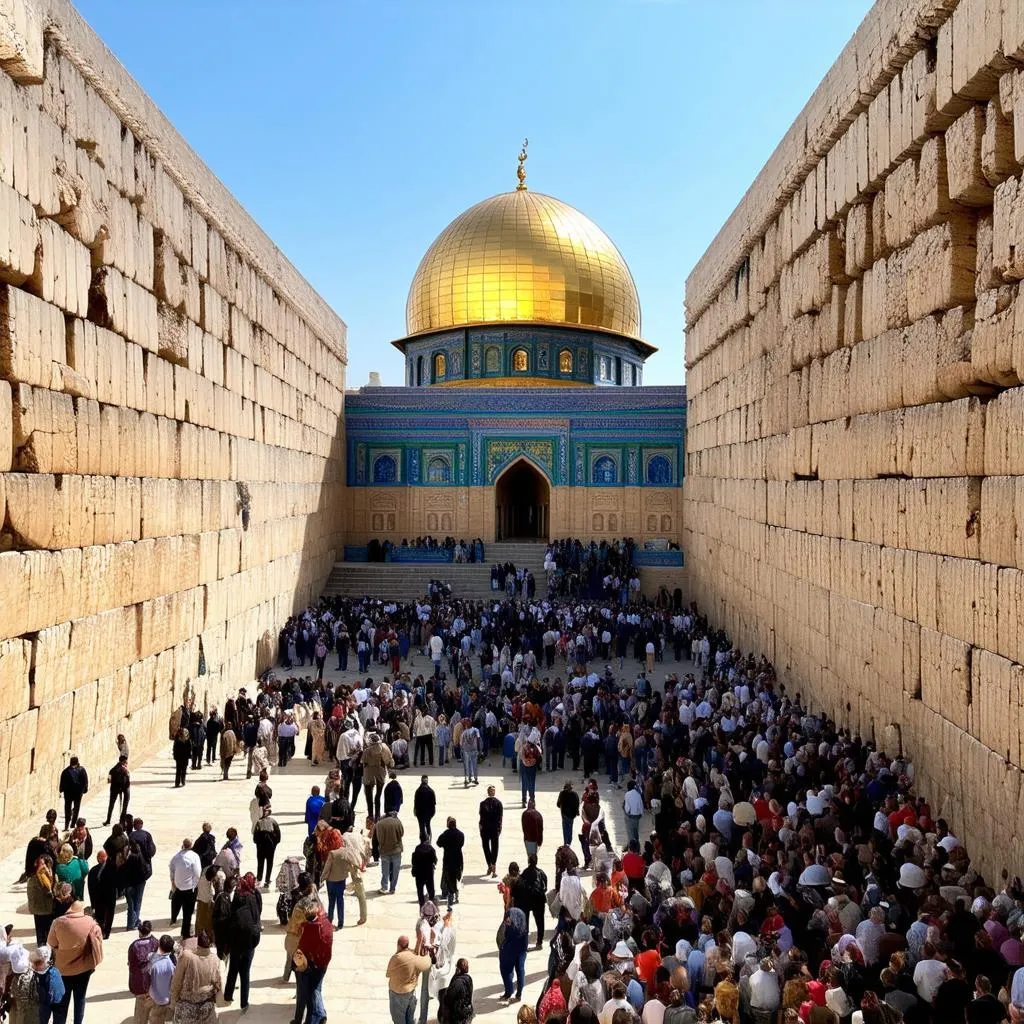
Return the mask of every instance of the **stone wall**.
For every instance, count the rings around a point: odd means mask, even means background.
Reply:
[[[955,826],[990,876],[1022,870],[1016,834],[1023,820],[1021,710],[1024,699],[1024,333],[1024,81],[1024,5],[1018,0],[879,0],[687,281],[687,474],[684,487],[684,537],[690,594],[744,646],[768,652],[786,683],[842,722],[892,749],[902,745],[916,763],[919,789]]]
[[[124,731],[138,757],[166,739],[167,714],[189,686],[203,705],[252,680],[273,654],[278,628],[292,611],[320,593],[343,531],[344,453],[341,424],[346,327],[261,232],[64,0],[0,0],[0,520],[0,798],[6,847],[23,843],[25,825],[57,800],[57,776],[71,751],[82,757],[99,787],[116,755],[114,736]]]

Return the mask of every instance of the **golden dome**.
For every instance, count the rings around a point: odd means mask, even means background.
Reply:
[[[409,335],[474,324],[521,322],[582,326],[640,339],[639,297],[627,264],[608,236],[581,212],[553,197],[523,189],[485,199],[456,218],[434,241],[419,264],[409,292],[406,317]]]

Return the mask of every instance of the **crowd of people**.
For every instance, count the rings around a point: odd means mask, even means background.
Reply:
[[[263,895],[276,880],[278,919],[283,928],[284,982],[295,976],[296,1021],[323,1024],[322,987],[349,890],[359,906],[358,926],[368,921],[367,871],[380,867],[379,898],[395,895],[408,865],[419,910],[413,935],[400,935],[385,974],[394,1024],[426,1022],[430,1007],[444,1024],[467,1024],[480,1008],[466,951],[458,948],[456,918],[466,861],[467,832],[476,833],[493,896],[500,998],[511,1005],[523,999],[529,957],[540,960],[545,979],[536,1002],[518,1007],[520,1022],[624,1024],[993,1024],[1024,1021],[1024,886],[1017,877],[983,878],[968,850],[914,788],[913,764],[897,753],[887,755],[809,708],[780,684],[768,660],[739,650],[696,609],[657,609],[612,587],[596,599],[517,597],[474,603],[440,595],[414,603],[331,597],[308,609],[287,627],[313,642],[317,676],[271,673],[218,709],[201,712],[186,700],[167,723],[180,786],[193,771],[212,770],[227,780],[237,757],[254,783],[245,841],[233,826],[219,840],[210,821],[168,858],[171,922],[181,921],[180,936],[155,936],[142,907],[159,852],[141,817],[132,817],[128,744],[108,773],[110,808],[121,812],[100,846],[78,814],[90,775],[74,758],[61,778],[65,828],[53,810],[26,849],[24,880],[38,948],[31,951],[11,938],[0,950],[6,998],[22,1019],[82,1020],[88,984],[123,897],[128,927],[140,931],[129,955],[128,989],[137,997],[136,1021],[212,1021],[221,998],[247,1007],[253,950],[262,940]],[[306,841],[275,866],[282,833],[273,811],[271,777],[294,758],[307,758],[317,778],[304,807]],[[465,789],[480,785],[480,765],[517,775],[520,801],[512,812],[487,785],[473,823],[459,822],[431,785],[437,770],[455,760]],[[353,645],[360,656],[360,679],[334,686],[321,678],[330,651],[344,668]],[[426,767],[410,797],[419,834],[406,840],[402,770]],[[556,551],[564,565],[589,565],[597,550],[569,543]],[[519,813],[523,847],[501,859],[511,813]],[[629,546],[607,548],[602,572],[628,570]],[[557,799],[541,807],[536,780],[545,770],[557,776]],[[693,657],[654,685],[656,667]],[[250,835],[256,871],[243,870]]]
[[[617,601],[623,605],[640,598],[640,580],[632,561],[636,543],[631,539],[585,543],[573,538],[555,541],[547,547],[544,560],[549,596],[609,600]]]
[[[375,538],[369,541],[367,548],[367,557],[370,562],[386,562],[391,560],[392,553],[396,550],[428,553],[433,552],[447,552],[450,560],[459,563],[478,563],[484,561],[485,554],[484,543],[480,537],[468,542],[464,539],[457,540],[449,535],[442,540],[429,536],[419,536],[411,541],[404,538],[397,544],[389,539],[382,540]]]

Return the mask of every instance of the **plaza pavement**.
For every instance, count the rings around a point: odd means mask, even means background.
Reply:
[[[465,868],[459,903],[454,910],[458,957],[467,957],[474,983],[477,1019],[502,1024],[514,1021],[519,1004],[499,1005],[502,990],[495,936],[502,917],[502,903],[495,879],[484,878],[485,866],[477,827],[479,803],[492,783],[506,810],[498,863],[500,879],[512,859],[525,866],[519,781],[494,753],[479,768],[480,785],[464,788],[460,762],[426,769],[438,799],[433,835],[442,832],[447,815],[453,815],[466,835]],[[237,827],[244,844],[242,870],[256,872],[248,809],[256,779],[245,780],[245,758],[235,758],[229,782],[221,781],[217,764],[190,772],[184,789],[173,789],[174,768],[169,745],[132,771],[132,812],[143,818],[157,845],[153,876],[147,885],[142,909],[157,933],[180,934],[180,927],[169,927],[169,861],[185,836],[195,839],[204,820],[212,820],[219,847],[229,826]],[[413,792],[425,771],[412,767],[399,773],[405,796],[400,816],[405,828],[403,865],[396,896],[380,896],[379,868],[367,868],[368,923],[357,928],[358,906],[350,890],[346,898],[345,929],[335,932],[333,957],[322,990],[331,1024],[381,1024],[390,1020],[385,970],[399,934],[413,935],[418,911],[408,860],[418,840],[418,826],[413,814]],[[278,894],[273,886],[264,894],[263,937],[254,957],[247,1024],[281,1024],[294,1016],[294,984],[281,984],[284,928],[278,924],[275,909]],[[86,1024],[113,1024],[133,1019],[134,998],[127,991],[127,949],[138,933],[126,931],[123,899],[101,963],[89,986]],[[304,804],[312,785],[322,783],[330,765],[314,767],[302,756],[306,733],[297,737],[297,756],[285,770],[272,768],[273,812],[283,831],[274,869],[287,855],[302,854]],[[16,852],[0,863],[0,922],[14,924],[14,936],[31,948],[34,942],[33,920],[27,911],[24,884],[15,884],[23,869],[28,832]],[[579,792],[581,776],[566,770],[537,775],[537,804],[546,821],[539,863],[553,885],[555,849],[561,844],[561,821],[554,802],[565,781],[571,778]],[[99,850],[110,831],[102,825],[107,805],[106,765],[89,764],[91,790],[82,809]],[[523,1003],[536,1004],[546,975],[552,920],[546,914],[544,947],[535,951],[533,919]],[[618,850],[625,840],[621,793],[600,776],[601,792],[609,833]],[[218,1019],[228,1024],[242,1017],[236,988],[233,1005],[220,1007]],[[355,681],[354,658],[345,674],[328,667],[327,676],[334,683]],[[658,664],[654,682],[659,688],[666,672],[687,670],[688,664]],[[428,671],[429,660],[418,656],[411,671]],[[431,1000],[428,1021],[436,1020],[436,1000]],[[386,673],[375,665],[369,674],[379,680]],[[635,670],[636,662],[626,661],[623,677]],[[356,822],[363,820],[365,804],[360,798]],[[55,792],[52,806],[64,811]],[[583,883],[589,887],[593,877],[587,872]]]

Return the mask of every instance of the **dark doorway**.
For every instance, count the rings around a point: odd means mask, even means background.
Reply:
[[[524,459],[520,459],[507,469],[497,481],[495,489],[496,514],[495,519],[495,540],[528,539],[548,540],[548,525],[550,490],[546,477]]]

